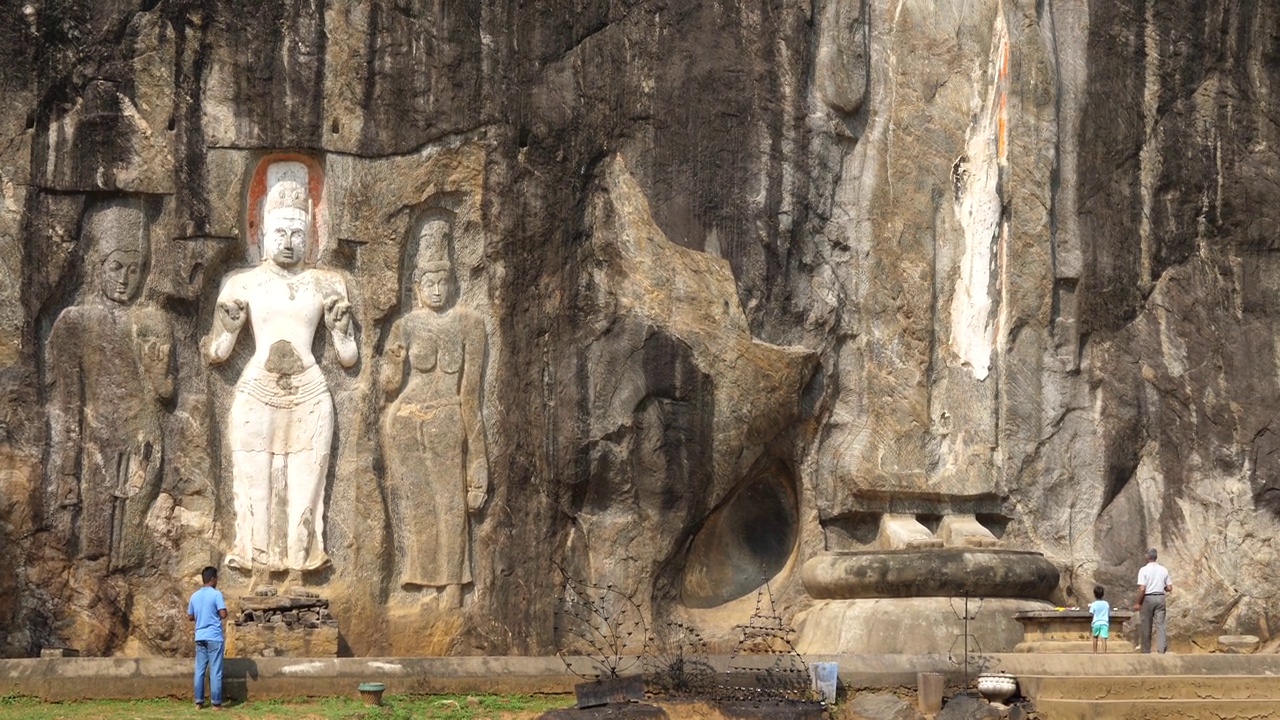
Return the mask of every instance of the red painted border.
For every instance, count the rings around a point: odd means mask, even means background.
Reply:
[[[324,211],[324,169],[315,157],[295,152],[282,152],[265,155],[259,161],[249,181],[246,202],[248,254],[251,259],[261,259],[261,233],[262,205],[266,190],[266,172],[271,164],[283,161],[296,161],[308,167],[308,190],[313,203],[311,239],[304,261],[309,264],[316,263],[323,245],[322,229],[326,226],[320,220]]]

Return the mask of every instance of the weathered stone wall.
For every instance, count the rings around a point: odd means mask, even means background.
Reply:
[[[224,366],[203,357],[223,278],[258,259],[255,176],[272,157],[303,159],[317,170],[315,265],[343,279],[349,298],[359,359],[345,369],[322,331],[313,349],[336,407],[323,536],[331,564],[302,578],[330,600],[345,652],[360,653],[544,653],[559,644],[552,625],[559,565],[585,581],[626,589],[655,618],[690,617],[718,638],[749,614],[763,572],[787,616],[807,605],[797,567],[818,551],[863,548],[882,514],[973,515],[1012,547],[1043,551],[1063,572],[1062,601],[1082,600],[1096,581],[1127,601],[1143,547],[1157,545],[1174,576],[1173,631],[1183,641],[1225,631],[1273,635],[1275,582],[1268,575],[1280,477],[1272,415],[1279,399],[1275,293],[1277,66],[1272,40],[1280,15],[1269,3],[1055,0],[743,0],[739,2],[442,0],[345,3],[37,0],[0,9],[0,329],[0,650],[11,656],[66,643],[92,654],[186,652],[185,599],[201,566],[223,561],[236,534],[227,413],[255,343],[243,336]],[[487,443],[488,496],[469,524],[472,582],[458,611],[402,603],[389,475],[382,385],[393,324],[412,308],[419,227],[437,214],[450,218],[457,303],[480,317],[487,336],[480,406]],[[112,443],[93,428],[135,430],[140,402],[159,420],[142,521],[124,527],[143,560],[83,552],[86,499],[67,501],[68,476],[84,485],[86,449]],[[145,240],[144,285],[127,303],[103,299],[96,217],[112,206],[130,207]],[[174,389],[124,401],[89,382],[67,403],[64,376],[124,378],[135,360]],[[129,331],[71,334],[71,360],[50,350],[60,316],[105,306]],[[69,474],[61,463],[66,427],[79,433]],[[234,597],[251,577],[224,569],[223,589]],[[171,343],[142,343],[137,328],[168,328]]]

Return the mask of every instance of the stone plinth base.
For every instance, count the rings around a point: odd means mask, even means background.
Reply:
[[[1024,637],[1013,650],[1017,652],[1058,652],[1063,653],[1092,652],[1091,612],[1079,610],[1052,610],[1021,611],[1014,616],[1024,629]],[[1125,623],[1131,620],[1132,612],[1113,609],[1110,615],[1109,639],[1107,645],[1107,652],[1132,652],[1133,644],[1123,636]]]
[[[798,636],[795,650],[806,656],[816,654],[963,654],[964,624],[961,616],[965,611],[964,598],[921,597],[819,601],[809,610],[797,617]],[[1011,652],[1024,638],[1023,628],[1014,618],[1015,613],[1032,610],[1052,610],[1054,606],[1044,601],[988,597],[980,601],[976,598],[969,601],[969,633],[977,640],[977,648],[970,642],[970,652]]]
[[[337,657],[339,636],[337,623],[329,613],[327,600],[309,594],[301,597],[259,596],[242,596],[235,620],[228,626],[226,655],[232,657]]]
[[[338,657],[338,629],[336,624],[314,628],[288,627],[282,624],[230,625],[227,634],[227,655],[233,657]]]

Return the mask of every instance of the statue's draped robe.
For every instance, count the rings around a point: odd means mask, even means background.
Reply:
[[[389,406],[383,419],[383,446],[386,459],[388,499],[401,586],[441,587],[471,583],[467,497],[470,479],[476,483],[486,469],[472,468],[486,463],[484,434],[480,414],[480,383],[485,347],[483,321],[467,308],[455,308],[441,317],[430,311],[416,311],[395,322],[386,342],[389,373],[408,373],[404,388]]]
[[[305,326],[312,335],[321,327],[325,298],[348,301],[344,282],[333,273],[313,268],[285,276],[262,265],[228,277],[220,291],[218,303],[243,303],[256,344],[265,344],[265,352],[256,352],[238,380],[228,416],[227,439],[231,453],[235,538],[227,564],[244,569],[263,568],[272,571],[317,569],[329,561],[324,545],[325,487],[335,426],[334,404],[325,377],[313,358],[303,357],[311,352],[310,346],[296,347],[285,339],[290,331]]]
[[[51,438],[51,473],[54,486],[53,507],[77,489],[80,497],[72,534],[76,557],[91,560],[109,556],[111,569],[134,567],[143,560],[146,548],[145,519],[160,490],[163,457],[163,404],[173,393],[173,379],[169,373],[172,332],[161,311],[143,306],[80,305],[65,309],[55,322],[47,345]],[[78,478],[78,488],[67,487]]]

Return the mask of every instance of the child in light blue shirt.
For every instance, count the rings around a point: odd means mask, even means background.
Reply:
[[[1092,615],[1091,632],[1093,643],[1093,652],[1098,653],[1099,638],[1102,640],[1103,653],[1107,652],[1106,645],[1109,634],[1109,616],[1110,610],[1109,603],[1103,599],[1105,591],[1102,585],[1096,585],[1094,589],[1095,601],[1090,604],[1088,608]]]

